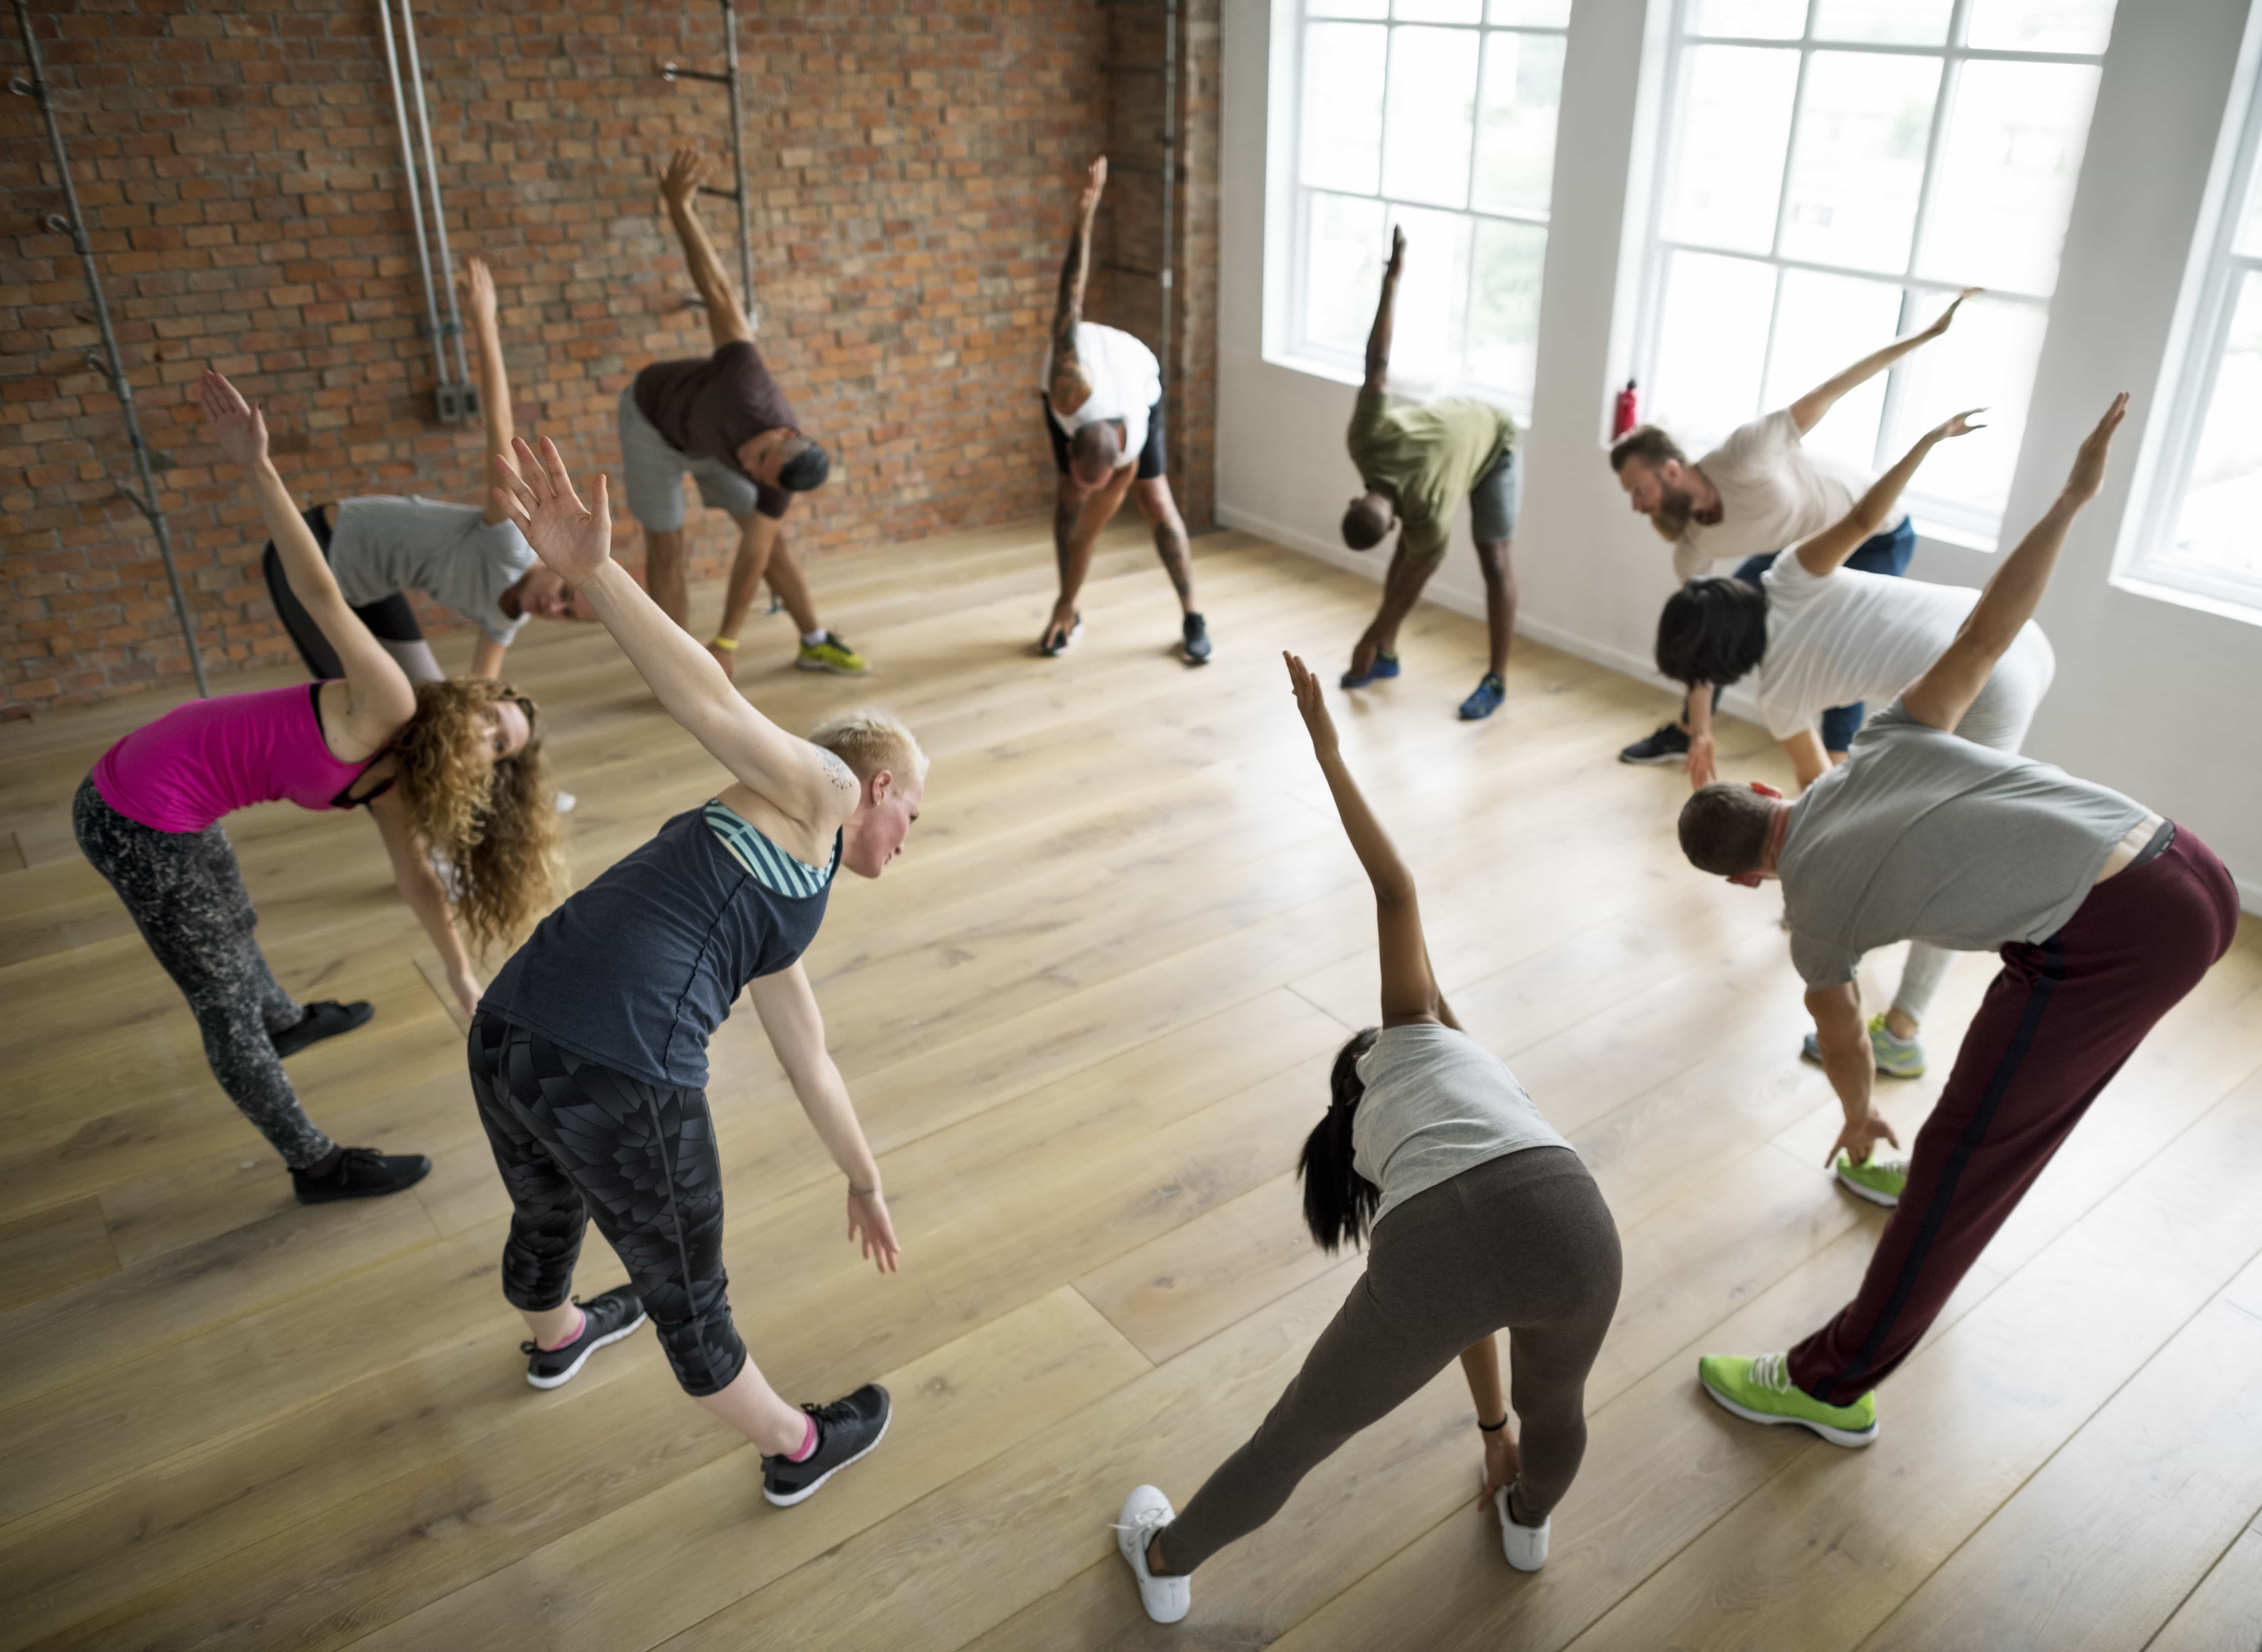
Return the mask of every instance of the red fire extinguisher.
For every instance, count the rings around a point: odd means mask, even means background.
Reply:
[[[1639,398],[1636,380],[1630,378],[1616,397],[1611,435],[1613,441],[1624,435],[1639,422]]]

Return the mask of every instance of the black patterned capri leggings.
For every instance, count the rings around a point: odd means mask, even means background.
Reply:
[[[718,1392],[736,1378],[748,1358],[730,1313],[721,1248],[724,1211],[715,1133],[704,1092],[637,1079],[566,1052],[543,1037],[482,1012],[472,1024],[467,1060],[479,1112],[514,1209],[502,1260],[503,1295],[520,1310],[539,1313],[566,1303],[587,1222],[592,1218],[623,1261],[685,1392],[699,1397]]]
[[[1519,1508],[1544,1518],[1571,1486],[1586,1448],[1583,1386],[1615,1312],[1621,1279],[1621,1253],[1613,1219],[1583,1162],[1567,1147],[1533,1147],[1485,1162],[1418,1194],[1391,1211],[1372,1233],[1368,1268],[1255,1435],[1215,1470],[1167,1530],[1163,1556],[1173,1572],[1191,1572],[1220,1549],[1271,1519],[1307,1473],[1351,1438],[1410,1397],[1467,1347],[1501,1329],[1509,1332],[1509,1403],[1520,1423]]]
[[[305,1115],[270,1036],[298,1024],[305,1011],[275,980],[254,937],[256,918],[225,832],[217,823],[196,833],[159,831],[119,813],[101,796],[89,776],[74,797],[73,821],[76,841],[88,859],[119,895],[155,957],[185,996],[198,1024],[210,1068],[230,1099],[293,1169],[306,1169],[330,1153],[332,1143]]]

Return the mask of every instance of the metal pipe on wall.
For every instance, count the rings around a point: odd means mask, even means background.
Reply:
[[[721,74],[683,68],[671,60],[658,64],[658,74],[671,84],[684,79],[722,84],[727,89],[731,114],[731,141],[735,187],[730,190],[702,185],[699,192],[735,201],[738,213],[738,246],[741,280],[740,300],[751,322],[758,314],[753,284],[751,240],[751,198],[747,185],[744,148],[744,117],[735,0],[721,0],[725,49],[725,70]]]
[[[437,171],[436,159],[431,137],[410,0],[399,0],[410,83],[423,152],[426,186],[430,197],[433,233],[440,260],[439,290],[448,306],[448,328],[455,347],[458,385],[469,387],[472,379],[464,346],[464,332],[457,302]],[[475,405],[465,405],[463,415],[467,417],[476,411]]]
[[[178,571],[166,518],[161,507],[150,455],[140,428],[132,385],[122,361],[69,167],[67,152],[25,0],[14,0],[14,9],[25,50],[30,75],[11,78],[10,91],[33,97],[40,110],[68,215],[48,214],[42,222],[52,232],[68,234],[81,261],[103,347],[103,356],[87,356],[86,363],[103,376],[118,397],[127,428],[140,485],[140,492],[120,485],[117,491],[140,511],[155,533],[198,695],[208,698],[210,692],[191,613]]]
[[[442,337],[421,205],[417,165],[396,50],[389,0],[378,0],[385,61],[395,111],[403,164],[408,184],[409,212],[422,279],[429,337],[434,353],[436,377],[443,384],[448,377],[444,342]]]
[[[465,357],[438,181],[408,0],[400,0],[400,29],[408,64],[408,86],[414,92],[417,130],[421,133],[423,154],[421,183],[394,30],[390,0],[378,0],[386,67],[395,111],[407,190],[409,213],[422,279],[428,329],[435,357],[436,414],[444,422],[460,422],[479,414],[478,399]],[[423,198],[429,190],[433,222],[429,234],[437,238],[443,269],[436,284]],[[450,320],[443,325],[440,317],[441,294],[444,295]],[[456,370],[451,373],[447,344],[454,339]]]

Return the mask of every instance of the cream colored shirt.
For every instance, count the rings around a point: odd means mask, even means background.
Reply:
[[[1710,571],[1715,562],[1783,550],[1846,516],[1876,478],[1810,453],[1790,411],[1783,408],[1743,426],[1696,463],[1719,496],[1723,519],[1710,526],[1692,521],[1673,548],[1675,575],[1682,582]]]

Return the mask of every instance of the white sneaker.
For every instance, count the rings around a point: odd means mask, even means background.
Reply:
[[[1140,1485],[1127,1496],[1113,1529],[1118,1538],[1119,1550],[1135,1575],[1142,1605],[1151,1620],[1165,1625],[1181,1620],[1190,1610],[1190,1579],[1184,1576],[1154,1577],[1149,1569],[1146,1550],[1156,1533],[1169,1526],[1175,1515],[1168,1498],[1152,1485]]]
[[[1547,1558],[1552,1517],[1536,1527],[1525,1526],[1514,1519],[1509,1510],[1510,1487],[1503,1487],[1495,1494],[1494,1502],[1501,1522],[1504,1556],[1512,1569],[1527,1573],[1540,1570]]]
[[[561,815],[570,814],[575,807],[578,800],[574,794],[561,789],[555,793],[555,812]]]

